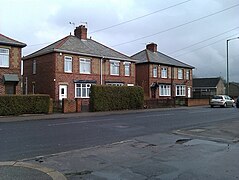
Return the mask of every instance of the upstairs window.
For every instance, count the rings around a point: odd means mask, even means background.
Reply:
[[[187,70],[186,73],[186,79],[189,80],[190,80],[190,70]]]
[[[65,55],[64,62],[64,72],[68,73],[72,73],[72,57],[66,56]]]
[[[9,49],[1,48],[0,49],[0,67],[9,67]]]
[[[33,60],[32,69],[32,73],[35,74],[36,74],[36,60]]]
[[[178,69],[178,79],[183,79],[183,69]]]
[[[156,79],[157,75],[157,66],[154,66],[153,69],[153,77],[155,77]]]
[[[118,61],[110,61],[110,75],[119,75],[120,62]]]
[[[130,76],[130,62],[124,62],[125,70],[125,76]]]
[[[162,67],[161,70],[161,77],[163,78],[167,78],[167,68],[166,67]]]
[[[89,59],[84,59],[80,58],[80,73],[85,74],[90,74],[91,72],[91,60]]]

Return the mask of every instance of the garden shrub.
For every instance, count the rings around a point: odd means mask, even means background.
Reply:
[[[50,99],[49,95],[1,95],[0,98],[0,116],[11,115],[30,114],[48,113],[49,111]]]
[[[136,109],[142,109],[143,107],[144,100],[144,96],[142,87],[136,86],[129,87],[127,86],[119,86],[93,85],[92,87],[91,85],[90,100],[90,111],[110,111],[115,110]]]

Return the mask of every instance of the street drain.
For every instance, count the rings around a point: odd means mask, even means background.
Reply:
[[[90,174],[94,171],[88,170],[83,170],[85,171],[75,172],[65,173],[66,176],[81,176]]]
[[[193,139],[188,138],[186,139],[180,139],[176,141],[176,144],[183,144]]]

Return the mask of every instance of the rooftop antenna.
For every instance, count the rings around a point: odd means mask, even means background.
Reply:
[[[86,22],[81,22],[81,24],[84,24],[87,28],[88,23],[85,21]]]
[[[75,30],[75,23],[73,22],[69,22],[69,24],[73,25],[73,26]],[[70,34],[71,36],[71,31]]]

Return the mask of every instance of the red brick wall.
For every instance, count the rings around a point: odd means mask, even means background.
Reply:
[[[145,96],[146,100],[147,99],[152,97],[150,85],[154,83],[164,84],[168,84],[171,85],[171,97],[167,96],[159,96],[159,88],[157,88],[155,92],[156,98],[162,99],[166,99],[171,98],[175,96],[175,91],[176,85],[186,85],[185,89],[186,93],[186,98],[188,95],[187,88],[190,87],[191,89],[191,96],[192,94],[192,70],[190,70],[190,79],[186,81],[186,69],[183,69],[183,79],[178,79],[178,68],[167,66],[155,64],[149,64],[145,63],[143,64],[137,64],[136,75],[136,83],[144,88]],[[161,67],[167,67],[167,78],[161,78]],[[157,65],[158,70],[157,77],[153,77],[153,67]]]
[[[58,100],[59,98],[59,85],[63,84],[67,85],[68,96],[67,98],[71,99],[75,99],[75,87],[74,80],[93,80],[97,81],[97,84],[100,84],[100,58],[95,58],[75,55],[59,53],[52,53],[46,55],[40,56],[36,58],[32,58],[24,61],[24,78],[28,76],[28,93],[32,93],[33,83],[35,84],[35,93],[49,94],[53,99]],[[135,84],[135,64],[131,62],[131,76],[128,77],[124,76],[124,69],[123,60],[120,64],[120,76],[111,76],[109,72],[110,68],[109,60],[103,60],[103,84],[105,84],[105,81],[111,81],[122,82],[122,81],[126,84]],[[80,74],[79,69],[79,58],[84,58],[91,59],[91,74]],[[64,56],[71,56],[73,64],[72,67],[72,73],[64,73]],[[32,66],[33,60],[36,60],[37,67],[36,74],[32,74]]]
[[[0,67],[0,94],[5,94],[5,85],[3,83],[3,75],[6,74],[18,74],[19,80],[20,80],[16,87],[16,94],[22,94],[21,81],[21,48],[17,47],[4,46],[0,45],[0,47],[9,49],[9,68],[4,68]]]
[[[149,75],[148,77],[149,71],[149,64],[136,64],[136,84],[139,86],[143,87],[144,91],[145,98],[146,97],[150,97],[149,90],[150,90],[149,87],[150,83],[149,82]]]
[[[28,90],[28,94],[32,94],[33,92],[33,85],[35,85],[35,94],[49,94],[53,99],[55,98],[54,87],[55,81],[54,83],[55,75],[55,57],[54,53],[53,53],[45,55],[34,58],[25,60],[24,61],[24,82],[27,82],[26,81],[26,76],[27,78]],[[36,74],[33,74],[33,69],[32,71],[33,64],[33,60],[36,60]],[[24,89],[25,87],[25,83],[24,84]]]

